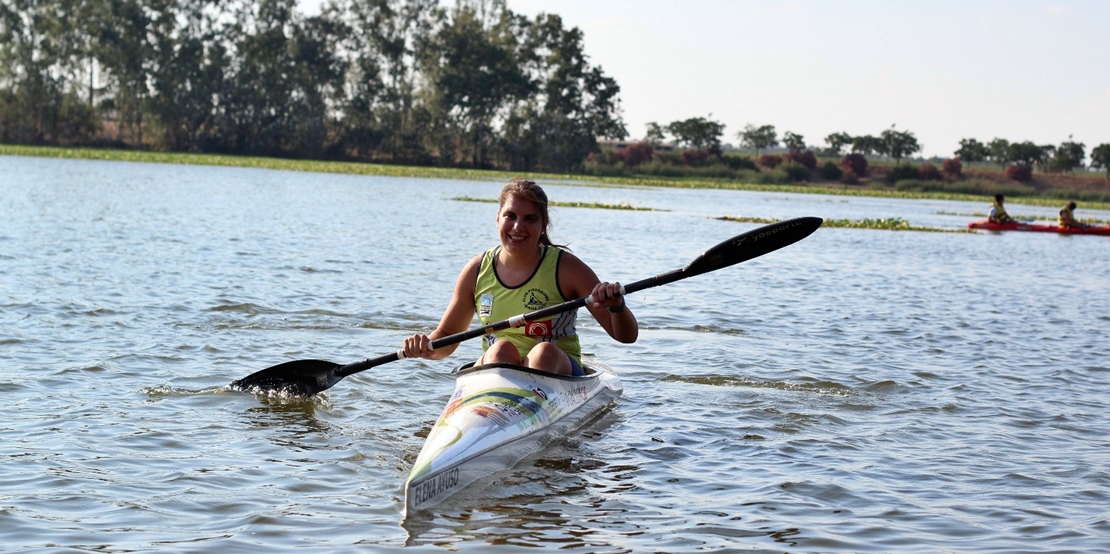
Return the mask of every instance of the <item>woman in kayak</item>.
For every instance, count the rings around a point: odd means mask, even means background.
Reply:
[[[436,329],[427,335],[417,334],[405,339],[403,351],[406,357],[442,359],[454,352],[456,344],[432,350],[429,341],[468,330],[476,312],[482,324],[489,324],[591,294],[593,302],[585,307],[611,337],[622,343],[633,343],[638,337],[638,322],[619,293],[620,283],[601,282],[590,267],[568,251],[551,241],[547,197],[543,190],[531,180],[514,179],[502,188],[496,220],[501,244],[473,258],[465,265],[457,279],[452,298]],[[576,329],[577,310],[572,310],[549,319],[484,335],[483,352],[477,363],[512,363],[563,375],[584,375],[580,360],[581,350]]]
[[[1077,228],[1082,229],[1088,227],[1075,219],[1074,214],[1077,205],[1074,201],[1070,201],[1058,214],[1058,224],[1060,227]]]
[[[1006,212],[1004,206],[1004,195],[1000,193],[994,195],[994,201],[988,215],[988,221],[995,223],[1008,223],[1014,221]]]

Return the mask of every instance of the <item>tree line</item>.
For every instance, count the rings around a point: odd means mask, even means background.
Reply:
[[[1074,141],[1069,138],[1058,146],[1050,145],[1038,145],[1030,141],[1010,142],[1006,139],[996,138],[985,144],[973,138],[960,139],[960,148],[954,153],[965,161],[974,162],[989,162],[1004,166],[1012,164],[1028,167],[1039,167],[1048,171],[1061,171],[1065,172],[1083,168],[1086,157],[1086,144]],[[1110,178],[1110,144],[1096,145],[1091,151],[1091,168],[1105,170]]]
[[[841,156],[845,151],[865,155],[879,155],[901,160],[922,150],[913,132],[896,130],[893,126],[876,136],[870,135],[852,136],[844,132],[832,133],[826,137],[827,148],[820,150],[821,155],[836,157]],[[661,125],[656,122],[648,122],[645,141],[656,147],[671,138],[677,145],[705,150],[714,153],[721,151],[725,125],[706,117],[696,117]],[[780,137],[774,125],[748,125],[736,134],[741,146],[759,152],[780,146]],[[789,151],[803,151],[808,148],[803,135],[786,130],[782,135],[781,144]]]
[[[545,13],[532,18],[512,13],[502,0],[460,0],[451,8],[441,7],[438,0],[331,0],[318,16],[306,16],[296,10],[296,0],[0,0],[0,141],[25,144],[104,145],[182,151],[555,171],[577,168],[590,152],[598,152],[598,138],[623,139],[627,134],[619,110],[619,85],[585,56],[582,31],[566,27],[559,16]]]
[[[1029,170],[1035,167],[1045,171],[1067,172],[1085,167],[1086,145],[1068,139],[1059,145],[1037,145],[1029,141],[1011,143],[1005,139],[996,138],[987,144],[968,138],[960,141],[960,147],[952,154],[964,162],[993,162],[1001,166],[1016,165]],[[827,147],[817,150],[820,155],[838,157],[846,153],[867,156],[884,156],[899,161],[921,151],[922,147],[912,132],[896,130],[893,126],[877,135],[853,135],[843,132],[830,133],[824,140]],[[679,146],[698,149],[720,155],[725,125],[708,117],[695,117],[662,125],[656,122],[648,123],[644,141],[653,146],[659,146],[669,139]],[[774,125],[748,125],[736,135],[741,146],[759,153],[780,146],[780,140]],[[1092,149],[1090,155],[1090,168],[1104,170],[1110,178],[1110,144],[1100,144]],[[802,135],[788,131],[782,135],[781,145],[789,151],[800,152],[808,148]]]

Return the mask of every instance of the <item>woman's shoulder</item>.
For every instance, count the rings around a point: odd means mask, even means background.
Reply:
[[[594,270],[582,260],[573,254],[564,250],[560,252],[558,271],[560,281],[570,286],[574,290],[569,290],[573,296],[584,296],[598,280]],[[580,294],[584,289],[585,293]]]

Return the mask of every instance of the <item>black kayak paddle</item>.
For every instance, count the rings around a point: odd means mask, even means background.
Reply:
[[[755,258],[802,240],[820,227],[823,220],[817,217],[801,217],[771,224],[743,233],[714,246],[685,267],[622,286],[620,294],[625,295],[713,271]],[[287,362],[264,369],[231,383],[228,388],[246,392],[275,392],[310,396],[328,389],[347,376],[404,358],[403,350],[345,365],[322,360],[300,360]],[[458,343],[490,333],[523,325],[585,306],[594,300],[588,296],[524,314],[485,326],[433,340],[430,344],[433,349]]]

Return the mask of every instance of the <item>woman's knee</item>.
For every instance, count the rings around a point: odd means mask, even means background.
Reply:
[[[528,358],[528,366],[561,375],[570,375],[572,370],[570,359],[566,353],[555,345],[551,343],[540,343],[533,348],[529,353]]]
[[[486,350],[481,359],[482,363],[504,363],[521,364],[521,359],[520,354],[515,345],[508,341],[497,341]]]

